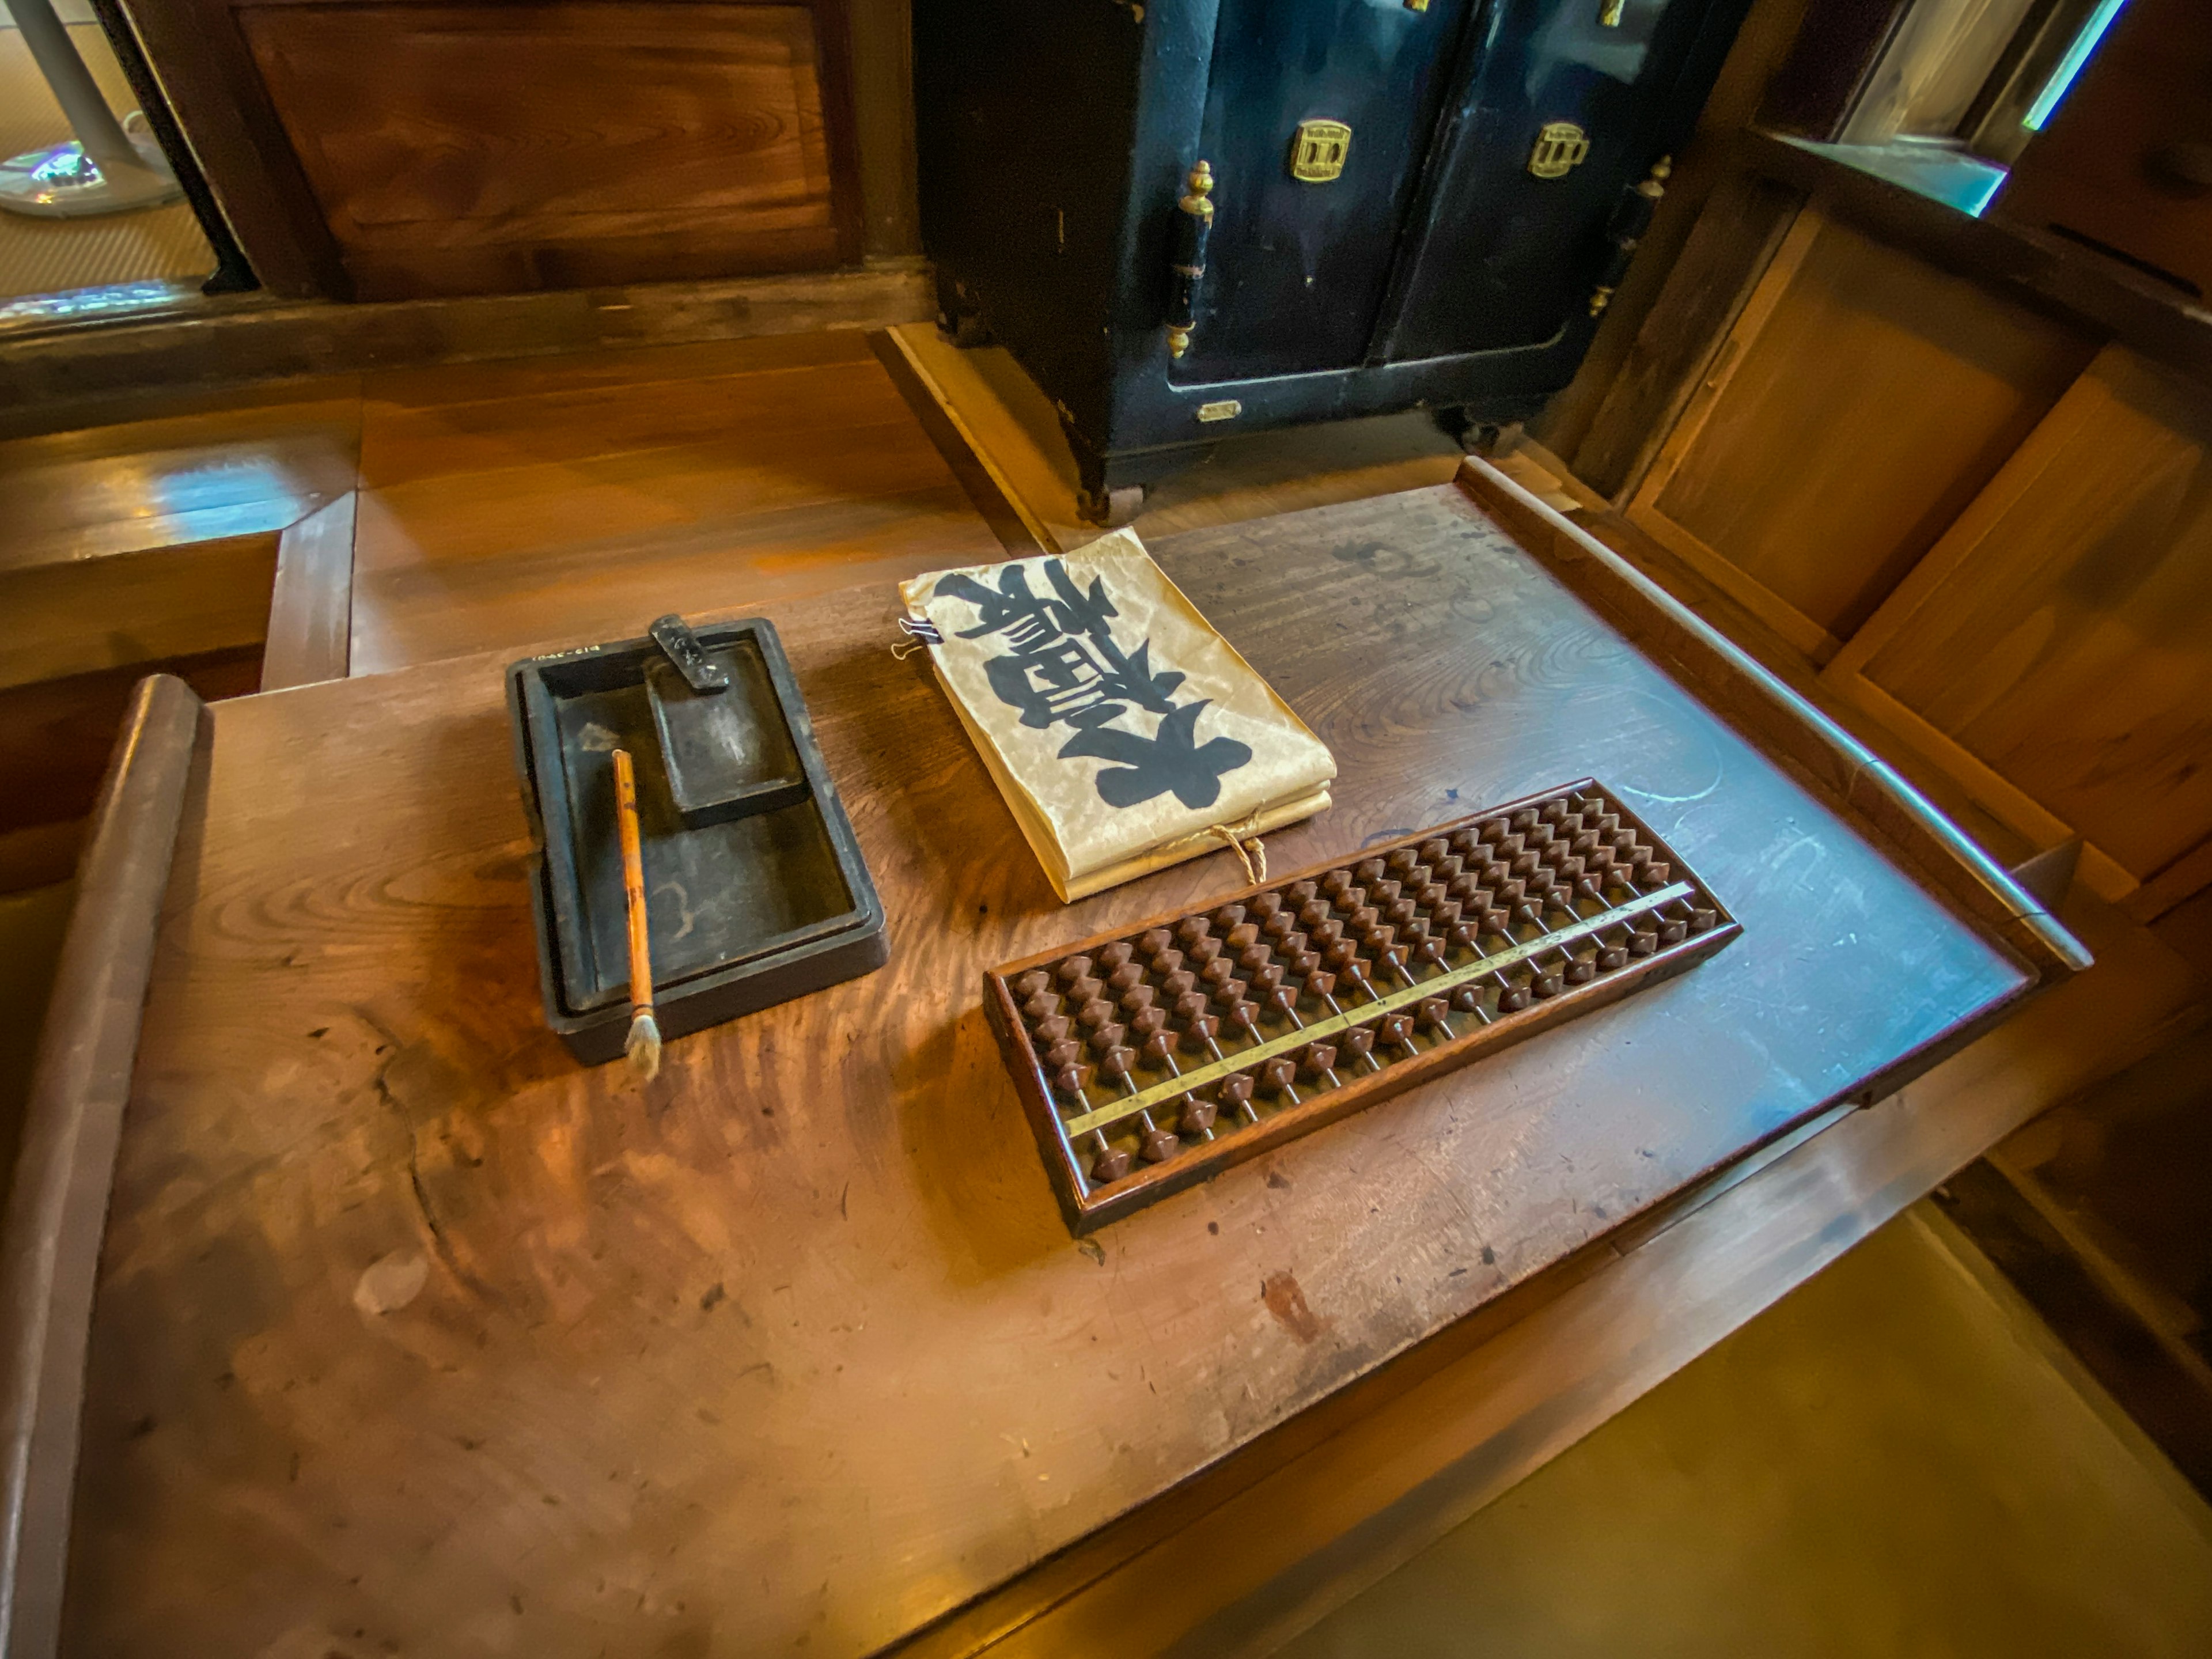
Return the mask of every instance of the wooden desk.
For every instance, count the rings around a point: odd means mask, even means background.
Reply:
[[[218,705],[178,842],[100,1268],[73,1534],[64,1650],[70,1654],[863,1651],[898,1638],[1097,1528],[1832,1103],[1887,1088],[2027,991],[2036,979],[1668,678],[1451,486],[1177,537],[1157,548],[1163,565],[1336,750],[1339,805],[1270,843],[1285,868],[1590,771],[1623,791],[1729,902],[1746,936],[1692,973],[1245,1165],[1077,1245],[1065,1232],[977,1004],[983,965],[1231,885],[1224,859],[1200,860],[1066,909],[1056,904],[923,665],[890,658],[893,590],[871,586],[771,607],[890,914],[893,963],[876,975],[672,1046],[659,1081],[576,1068],[541,1025],[526,912],[527,857],[495,654]]]

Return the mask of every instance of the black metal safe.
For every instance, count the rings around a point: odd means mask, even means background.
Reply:
[[[1663,187],[1668,156],[1692,124],[1749,0],[914,0],[921,199],[926,251],[937,264],[941,324],[963,343],[1003,343],[1054,401],[1081,469],[1085,516],[1115,524],[1134,515],[1145,489],[1232,433],[1425,405],[1462,428],[1523,418],[1571,380]]]

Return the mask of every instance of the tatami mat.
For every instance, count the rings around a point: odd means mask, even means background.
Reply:
[[[1280,1659],[1596,1659],[1632,1654],[1642,1659],[2175,1659],[2212,1652],[2212,1513],[2005,1283],[1931,1206],[1922,1204],[1503,1497],[1291,1643]]]
[[[216,259],[188,205],[182,201],[163,207],[82,220],[42,219],[0,211],[0,300],[154,278],[203,278],[215,269]],[[62,142],[72,134],[17,30],[0,25],[0,158]],[[71,36],[114,110],[122,115],[137,106],[107,41],[94,25],[73,26]]]

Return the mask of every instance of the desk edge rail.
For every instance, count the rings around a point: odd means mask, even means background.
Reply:
[[[1755,744],[1815,784],[1863,830],[1896,853],[1971,915],[1996,932],[2047,987],[2087,968],[2094,958],[2052,914],[1886,762],[1629,562],[1480,457],[1468,456],[1455,477],[1459,487],[1572,591],[1626,630],[1633,642],[1662,655]]]
[[[96,804],[32,1078],[21,1147],[0,1241],[0,1659],[49,1659],[58,1646],[94,1292],[120,1136],[175,843],[206,714],[201,698],[180,678],[155,674],[136,687]]]

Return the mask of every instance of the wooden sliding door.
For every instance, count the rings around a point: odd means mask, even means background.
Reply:
[[[702,0],[339,3],[335,0],[187,0],[149,32],[157,64],[177,80],[179,110],[256,263],[280,291],[331,292],[365,300],[510,292],[826,268],[860,257],[861,215],[844,0]],[[178,40],[178,12],[192,15],[198,38]]]

